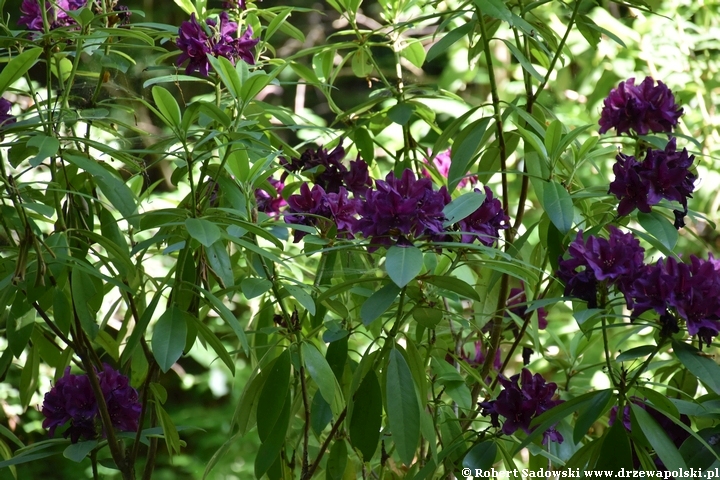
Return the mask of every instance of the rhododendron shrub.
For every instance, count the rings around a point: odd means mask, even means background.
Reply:
[[[717,184],[714,61],[702,56],[714,51],[712,7],[677,6],[678,24],[650,29],[648,22],[666,22],[670,2],[527,2],[484,0],[469,2],[319,2],[307,7],[248,1],[213,2],[180,0],[149,13],[115,1],[92,2],[23,0],[18,11],[3,11],[0,117],[0,377],[4,418],[0,432],[0,472],[20,478],[270,478],[466,478],[478,469],[551,471],[712,470],[717,464],[720,309],[720,263],[716,255]],[[703,40],[668,60],[665,33],[680,29]],[[639,40],[619,38],[634,27]]]

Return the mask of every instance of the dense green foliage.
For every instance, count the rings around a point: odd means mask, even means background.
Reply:
[[[601,279],[591,301],[567,290],[556,272],[579,231],[606,239],[616,226],[641,240],[646,264],[717,253],[719,138],[717,129],[720,5],[687,0],[610,1],[441,0],[337,0],[300,6],[248,2],[246,9],[230,8],[230,18],[260,42],[246,49],[254,59],[208,55],[208,75],[175,65],[183,45],[171,17],[213,26],[222,9],[204,0],[175,0],[174,13],[155,11],[151,22],[133,8],[129,24],[113,2],[100,1],[69,11],[65,25],[55,25],[46,10],[35,32],[17,24],[21,14],[6,8],[2,16],[0,89],[16,121],[0,123],[0,413],[0,478],[288,478],[445,478],[466,468],[597,469],[715,468],[720,461],[717,444],[720,382],[716,339],[706,345],[688,332],[691,322],[674,303],[669,311],[681,321],[676,332],[652,309],[633,319],[620,286]],[[434,184],[408,216],[427,212],[444,187],[452,199],[422,221],[425,230],[404,231],[400,220],[382,236],[384,196],[370,215],[371,193],[353,191],[350,224],[367,222],[352,234],[324,209],[304,216],[292,205],[327,172],[325,167],[304,168],[309,159],[337,152],[344,147],[343,166],[361,157],[373,179],[400,178],[406,169]],[[641,158],[648,147],[664,150],[671,135],[694,156],[691,175],[697,178],[683,229],[672,226],[679,203],[664,198],[647,211],[618,216],[619,199],[608,192],[618,151]],[[623,80],[650,76],[667,84],[685,113],[671,134],[598,134],[603,99]],[[48,440],[42,412],[46,392],[57,392],[67,366],[93,386],[98,438],[63,439],[63,426]],[[510,396],[509,379],[527,367],[548,401],[511,432],[497,426],[478,404]],[[97,381],[105,363],[127,376],[142,406],[138,433],[117,429],[110,399]],[[478,209],[498,207],[509,216],[498,236],[464,238]],[[612,407],[626,412],[632,429],[610,421]],[[280,197],[291,204],[276,214],[262,202]],[[432,160],[449,150],[449,170],[443,173]],[[564,442],[542,440],[555,430]]]

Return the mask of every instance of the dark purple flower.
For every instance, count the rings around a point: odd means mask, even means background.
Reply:
[[[623,216],[629,214],[636,208],[645,213],[650,213],[652,205],[656,205],[663,199],[679,202],[683,207],[683,211],[676,211],[676,226],[680,223],[684,224],[683,218],[687,210],[687,199],[692,197],[696,176],[689,170],[694,161],[694,156],[689,155],[686,149],[678,152],[676,148],[676,139],[672,138],[663,150],[648,149],[645,158],[642,162],[638,162],[634,157],[618,154],[616,163],[613,168],[615,179],[610,185],[609,192],[615,195],[620,201],[618,208],[618,215]]]
[[[227,0],[223,2],[223,8],[227,10],[238,9],[244,12],[247,8],[245,0]]]
[[[465,362],[474,367],[479,367],[483,365],[485,361],[487,351],[482,342],[478,340],[474,344],[475,351],[473,355],[466,353],[464,349],[461,352],[461,357]],[[498,348],[495,353],[492,366],[495,370],[499,371],[502,365],[501,350]]]
[[[142,407],[138,400],[138,394],[136,390],[129,385],[129,379],[106,364],[98,376],[101,389],[106,402],[112,425],[120,431],[137,431]]]
[[[327,231],[333,223],[341,233],[341,236],[351,236],[356,230],[355,225],[357,221],[355,217],[358,208],[359,200],[348,198],[347,190],[341,186],[338,193],[326,193],[321,186],[315,185],[311,191],[307,183],[303,183],[300,189],[300,194],[290,196],[287,201],[288,207],[285,217],[286,223],[319,227],[321,231]],[[296,243],[308,233],[297,229],[294,234],[294,240]]]
[[[626,296],[632,282],[641,271],[643,267],[644,250],[632,233],[624,233],[613,226],[609,226],[610,235],[609,240],[591,235],[587,240],[583,239],[582,231],[578,232],[576,239],[569,245],[568,251],[570,258],[559,261],[558,277],[566,284],[565,295],[574,296],[588,302],[591,308],[596,307],[596,283],[605,281],[609,285],[616,285]]]
[[[357,160],[351,161],[348,171],[343,173],[343,180],[346,187],[351,192],[357,197],[364,197],[368,189],[372,187],[372,180],[369,174],[369,168],[367,164],[364,160],[358,158]]]
[[[521,374],[516,374],[509,379],[502,375],[498,378],[503,388],[496,400],[479,404],[483,409],[482,414],[491,416],[493,426],[499,425],[498,416],[503,416],[505,420],[502,426],[502,432],[508,436],[520,429],[527,433],[531,433],[530,424],[533,418],[563,402],[554,398],[557,386],[554,382],[547,383],[540,373],[533,376],[529,370],[523,368]],[[545,443],[548,439],[562,444],[563,436],[553,428],[543,433]]]
[[[677,125],[679,117],[683,114],[683,109],[677,106],[673,95],[666,85],[659,81],[656,87],[652,77],[648,77],[639,85],[635,87],[635,79],[631,78],[619,84],[617,88],[613,89],[605,100],[599,122],[600,128],[599,133],[603,134],[614,127],[618,135],[632,130],[639,135],[645,135],[649,133],[671,132],[673,127]]]
[[[268,192],[262,189],[256,189],[254,193],[257,205],[258,211],[263,212],[272,217],[276,217],[280,214],[280,209],[288,204],[281,195],[284,186],[283,182],[268,177],[268,183],[276,190],[276,195],[273,196]]]
[[[8,100],[0,96],[0,139],[2,139],[2,131],[7,127],[12,124],[16,122],[15,116],[11,114],[12,103]]]
[[[445,178],[448,178],[451,163],[451,149],[447,149],[446,151],[440,153],[432,160],[432,164],[440,175]],[[474,186],[478,181],[477,176],[469,176],[460,180],[458,184],[458,188],[462,188],[469,183]],[[430,173],[427,169],[423,169],[422,173],[426,178],[431,178]],[[431,164],[429,160],[426,158],[422,160],[427,164]]]
[[[524,288],[512,288],[510,291],[507,303],[508,309],[515,315],[521,318],[524,318],[527,312],[527,299]],[[547,312],[543,307],[537,308],[538,316],[538,329],[544,329],[548,326],[547,319]]]
[[[69,427],[63,435],[70,438],[72,443],[76,443],[82,438],[86,440],[97,438],[97,426],[100,422],[97,400],[87,375],[74,375],[70,373],[70,367],[66,367],[64,374],[50,391],[45,394],[42,410],[44,416],[43,427],[48,429],[50,436],[54,435],[56,428],[70,422]],[[105,364],[103,371],[98,374],[101,389],[108,408],[113,426],[122,431],[137,431],[141,408],[136,391],[130,386],[126,377]]]
[[[417,179],[411,170],[406,169],[398,179],[393,172],[389,173],[384,181],[376,179],[376,190],[367,190],[365,202],[361,203],[358,212],[361,216],[356,229],[375,244],[368,249],[372,251],[377,250],[377,245],[391,246],[397,243],[407,244],[413,240],[424,237],[433,238],[441,238],[445,236],[443,224],[444,218],[443,209],[450,201],[450,197],[445,186],[438,191],[433,190],[431,181],[426,178]]]
[[[503,209],[500,200],[493,197],[493,193],[489,187],[485,185],[484,189],[485,195],[485,199],[479,208],[474,212],[460,221],[457,225],[462,233],[461,238],[461,242],[466,243],[472,243],[477,238],[484,246],[492,246],[498,238],[500,230],[509,228],[509,218]],[[475,192],[481,192],[476,187]]]
[[[45,8],[50,30],[57,28],[76,24],[75,20],[67,14],[67,12],[77,10],[85,6],[86,2],[82,0],[56,0],[52,2],[45,2]],[[29,30],[42,32],[44,30],[43,23],[43,17],[40,4],[37,0],[23,0],[20,9],[22,15],[18,21],[18,25],[26,25]]]
[[[219,22],[213,19],[207,19],[204,27],[198,23],[194,13],[191,15],[191,19],[182,23],[179,29],[179,36],[176,44],[182,51],[176,62],[177,66],[189,59],[186,69],[186,75],[196,71],[204,76],[208,75],[210,65],[208,59],[209,55],[228,58],[234,65],[239,58],[250,64],[255,64],[252,50],[260,39],[252,39],[252,30],[249,26],[240,38],[235,37],[238,27],[237,23],[230,21],[226,12],[220,12]]]

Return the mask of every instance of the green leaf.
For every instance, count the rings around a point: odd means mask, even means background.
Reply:
[[[218,240],[205,250],[208,262],[212,270],[218,277],[223,288],[229,288],[234,286],[234,276],[232,268],[232,264],[225,245],[222,241]]]
[[[508,22],[512,22],[512,14],[505,4],[503,0],[472,0],[482,13],[502,21]]]
[[[627,432],[621,421],[616,421],[610,428],[604,437],[597,463],[594,470],[605,470],[617,472],[623,469],[626,471],[633,470],[633,465],[631,453],[631,447]]]
[[[326,467],[326,480],[341,480],[345,471],[348,460],[348,455],[346,443],[342,438],[338,438],[334,443],[330,451]]]
[[[180,439],[177,428],[173,422],[172,419],[162,406],[160,402],[154,402],[157,416],[161,426],[169,456],[171,457],[175,454],[180,454]]]
[[[98,285],[88,273],[76,264],[72,269],[71,292],[76,314],[80,321],[82,327],[85,332],[92,340],[96,338],[99,328],[96,321],[96,317],[99,307],[96,299],[103,297],[102,289],[98,290]]]
[[[610,390],[605,390],[593,398],[585,409],[581,411],[575,423],[573,434],[573,441],[578,444],[582,440],[596,420],[610,408],[610,404],[613,400],[613,392]]]
[[[537,80],[541,82],[545,79],[535,68],[531,62],[517,47],[511,40],[501,39],[506,45],[513,55],[518,61],[521,65],[523,69],[529,73]]]
[[[566,234],[572,226],[574,216],[573,203],[572,199],[566,189],[559,183],[554,180],[544,184],[543,193],[541,202],[545,211],[552,222],[561,233]]]
[[[399,102],[388,110],[387,117],[395,123],[403,126],[407,124],[411,117],[415,109],[413,105],[408,103],[403,102]]]
[[[179,128],[181,121],[181,112],[178,103],[169,91],[160,86],[153,86],[152,91],[152,95],[156,105],[161,113],[167,125],[174,128]]]
[[[630,402],[631,410],[646,437],[666,467],[669,471],[678,470],[688,470],[684,460],[671,440],[670,440],[665,432],[650,415],[646,410]],[[620,424],[623,422],[615,422]]]
[[[63,452],[64,457],[75,462],[80,462],[97,446],[98,442],[97,440],[91,440],[87,441],[84,441],[69,445]]]
[[[548,153],[552,157],[554,152],[555,152],[560,144],[561,139],[563,134],[563,124],[557,119],[552,121],[546,130],[546,134],[544,140],[544,144]]]
[[[200,287],[196,287],[206,298],[224,321],[227,322],[240,341],[242,348],[246,355],[250,355],[250,350],[246,335],[240,323],[234,314],[222,302],[219,298],[211,292]]]
[[[206,56],[212,67],[218,74],[222,83],[227,89],[231,96],[235,100],[241,98],[242,83],[240,77],[232,63],[227,58],[220,56],[222,57],[217,58],[211,55]]]
[[[413,311],[413,317],[418,323],[426,328],[431,329],[435,328],[439,324],[443,317],[443,311],[438,309],[425,307],[416,307]]]
[[[625,351],[619,354],[616,358],[616,362],[623,362],[634,359],[648,356],[655,351],[657,347],[653,345],[645,345],[637,347]]]
[[[272,287],[272,283],[268,280],[254,277],[247,277],[240,282],[241,289],[243,293],[248,300],[259,296],[263,294],[268,291]]]
[[[489,441],[484,441],[473,446],[464,457],[462,464],[463,467],[472,469],[489,470],[492,466],[494,464],[497,453],[497,446],[495,442]]]
[[[447,219],[443,224],[445,228],[462,220],[476,211],[483,203],[486,197],[484,193],[472,191],[473,192],[468,192],[453,200],[443,208],[443,213]]]
[[[335,375],[327,361],[314,345],[306,343],[302,343],[302,349],[303,357],[305,366],[310,375],[317,385],[323,397],[328,404],[332,405],[335,395]]]
[[[694,347],[681,342],[673,340],[672,345],[675,354],[683,365],[695,376],[709,387],[716,393],[720,394],[720,366],[711,359],[700,355],[700,351]]]
[[[197,12],[193,3],[189,0],[174,0],[174,1],[188,16],[194,13],[197,17]]]
[[[167,372],[181,356],[186,343],[187,327],[187,313],[182,311],[173,304],[169,309],[164,312],[158,320],[153,329],[152,344],[152,348],[154,356],[163,372]]]
[[[423,266],[423,256],[421,251],[417,248],[413,246],[402,247],[398,246],[393,246],[387,251],[385,265],[386,269],[389,276],[397,286],[401,288],[405,286],[419,274]]]
[[[261,392],[257,407],[257,422],[258,432],[261,442],[265,442],[270,435],[279,419],[288,393],[290,377],[290,368],[291,366],[289,350],[284,350],[275,362]]]
[[[272,431],[268,434],[258,450],[254,466],[254,472],[257,479],[261,478],[271,467],[276,461],[285,442],[290,419],[292,401],[290,393],[288,392],[280,399],[283,401],[281,410],[276,413],[277,419],[272,428]],[[262,403],[258,406],[258,413],[260,410],[260,406]]]
[[[430,62],[440,55],[446,53],[451,46],[473,30],[477,22],[473,20],[449,31],[438,41],[431,46],[426,55],[426,61]]]
[[[376,451],[380,436],[380,431],[382,423],[382,399],[380,386],[375,372],[371,370],[364,377],[353,397],[354,403],[349,428],[350,442],[353,447],[360,451],[364,462],[370,461]]]
[[[221,238],[221,231],[217,225],[205,219],[189,218],[185,220],[185,225],[190,236],[198,241],[205,247],[209,247]]]
[[[466,298],[481,301],[481,298],[474,288],[464,281],[456,277],[442,276],[430,276],[423,278],[423,281],[444,289],[451,291]]]
[[[389,283],[374,293],[367,299],[366,299],[361,308],[360,314],[363,324],[367,326],[382,315],[393,303],[400,292],[401,289],[394,283]]]
[[[23,53],[18,55],[14,58],[4,67],[0,73],[0,93],[7,91],[10,86],[27,72],[35,63],[44,49],[38,47],[26,49]]]
[[[422,68],[426,58],[426,53],[419,39],[408,39],[405,47],[400,51],[400,55],[408,59],[412,64],[418,68]]]
[[[366,52],[364,48],[358,48],[352,55],[351,64],[351,68],[354,75],[360,78],[365,78],[371,74],[374,67],[367,52]]]
[[[398,349],[393,348],[390,353],[390,358],[387,369],[386,399],[388,422],[394,444],[403,463],[408,466],[412,463],[420,436],[420,411],[411,372],[403,356]]]
[[[235,365],[232,358],[216,334],[206,325],[192,316],[190,317],[202,338],[209,344],[218,355],[218,356],[228,368],[233,375],[235,374]]]
[[[46,159],[56,155],[60,147],[60,142],[55,138],[46,136],[42,134],[37,134],[30,139],[26,144],[30,147],[34,147],[38,149],[38,153],[34,157],[29,160],[29,162],[32,167],[36,167]]]
[[[448,187],[450,194],[456,188],[460,181],[469,171],[473,159],[479,151],[486,130],[491,120],[491,117],[484,117],[473,122],[461,130],[453,144],[451,155],[451,165],[448,174]]]
[[[316,311],[316,307],[315,303],[310,295],[303,288],[296,285],[289,285],[285,287],[285,288],[290,295],[294,298],[307,310],[310,315],[315,315]]]
[[[673,250],[678,240],[678,231],[670,221],[658,212],[654,212],[648,213],[638,212],[637,217],[638,221],[643,228],[669,250]]]
[[[312,400],[310,422],[313,430],[317,435],[321,434],[325,427],[329,424],[332,419],[333,415],[331,406],[324,399],[319,389],[315,393]]]

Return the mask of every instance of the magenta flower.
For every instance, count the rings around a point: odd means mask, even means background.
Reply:
[[[326,193],[321,186],[315,185],[311,191],[307,183],[303,183],[300,189],[300,194],[292,195],[287,199],[288,207],[285,217],[285,222],[289,224],[305,225],[318,227],[322,232],[327,232],[331,225],[335,225],[341,236],[346,237],[351,236],[356,230],[355,226],[357,221],[355,217],[358,208],[359,200],[348,198],[348,191],[342,186],[338,193]],[[297,229],[294,234],[294,242],[298,242],[308,233]]]
[[[278,217],[281,208],[287,205],[287,201],[280,195],[284,187],[284,183],[278,180],[272,178],[268,178],[268,181],[272,187],[276,190],[277,194],[276,196],[271,196],[271,194],[261,189],[257,189],[254,191],[258,211],[263,212],[272,217]]]
[[[448,178],[451,163],[451,149],[447,149],[447,150],[438,154],[431,162],[441,176],[445,178]],[[458,188],[462,188],[468,184],[475,185],[478,181],[477,176],[470,176],[462,179],[458,184]],[[426,168],[421,171],[424,177],[431,178],[430,173]],[[426,157],[423,162],[429,165],[429,161]]]
[[[376,179],[376,190],[367,190],[365,202],[361,203],[358,211],[360,218],[356,228],[374,244],[368,250],[373,251],[377,249],[377,245],[391,246],[395,244],[407,245],[420,238],[443,238],[445,234],[443,224],[444,218],[443,209],[450,201],[450,197],[445,186],[438,191],[433,190],[431,181],[426,178],[417,179],[411,170],[406,169],[398,179],[393,172],[389,173],[384,181]]]
[[[57,28],[76,24],[75,20],[67,14],[67,12],[77,10],[85,6],[87,2],[80,0],[54,0],[53,2],[45,1],[45,8],[50,30]],[[26,25],[29,30],[42,32],[44,30],[43,25],[43,18],[40,3],[36,0],[23,0],[20,9],[22,15],[18,21],[18,25]]]
[[[346,153],[343,147],[339,145],[329,153],[324,147],[319,147],[315,150],[309,148],[303,152],[300,158],[293,158],[288,162],[285,158],[281,159],[281,163],[289,172],[300,173],[311,178],[314,184],[321,186],[327,193],[338,193],[342,186],[356,195],[363,195],[368,188],[372,186],[367,163],[359,158],[355,161],[350,162],[350,170],[343,163]],[[287,172],[282,177],[283,181],[287,176]]]
[[[481,341],[479,340],[474,343],[474,348],[475,350],[474,355],[466,353],[464,349],[461,352],[461,358],[468,364],[474,367],[480,367],[484,364],[487,352],[487,350]],[[492,366],[494,370],[499,371],[502,365],[501,350],[498,348],[495,353]]]
[[[234,64],[239,59],[253,65],[255,61],[252,50],[260,39],[252,39],[252,30],[249,26],[240,38],[235,37],[238,27],[237,23],[230,21],[226,12],[220,12],[219,23],[213,19],[205,19],[205,26],[200,25],[193,12],[190,20],[182,23],[179,29],[179,36],[176,44],[182,51],[176,62],[178,66],[188,60],[190,60],[186,68],[186,75],[196,71],[204,76],[208,76],[210,65],[208,59],[209,54],[215,57],[225,57]]]
[[[659,81],[656,87],[652,77],[648,77],[639,85],[635,87],[635,79],[631,78],[619,84],[617,88],[613,89],[605,100],[599,122],[600,128],[599,133],[603,134],[614,127],[618,135],[632,131],[640,135],[645,135],[651,132],[657,133],[671,132],[673,127],[677,125],[679,117],[683,114],[683,109],[678,107],[672,93],[666,85]]]
[[[533,418],[564,402],[554,398],[557,386],[554,382],[547,383],[540,373],[533,376],[529,370],[523,368],[521,374],[517,374],[508,379],[500,374],[499,381],[503,388],[496,400],[481,403],[483,416],[491,415],[492,426],[499,427],[499,415],[505,418],[502,428],[502,433],[510,435],[521,429],[527,433],[531,433],[530,424]],[[551,440],[561,444],[564,440],[561,434],[552,427],[543,433],[544,443]]]
[[[44,416],[43,427],[48,429],[50,436],[54,435],[56,428],[69,422],[70,426],[64,433],[65,438],[70,437],[72,443],[77,443],[81,438],[87,440],[96,438],[98,428],[100,424],[98,404],[87,375],[70,375],[70,367],[66,367],[64,374],[50,391],[45,394],[42,410]],[[129,385],[128,378],[105,364],[103,370],[98,375],[99,383],[114,427],[121,431],[137,431],[141,408],[136,390]]]
[[[2,131],[7,127],[12,124],[16,122],[15,116],[11,114],[12,103],[8,100],[0,96],[0,140],[4,139],[3,138]]]
[[[583,239],[582,231],[578,232],[576,239],[567,247],[570,258],[560,260],[557,275],[565,284],[565,295],[573,296],[588,302],[588,307],[593,308],[597,306],[597,283],[605,281],[609,285],[616,285],[620,291],[626,294],[631,283],[642,269],[643,265],[644,250],[632,233],[624,233],[613,226],[609,226],[610,235],[609,240],[591,235],[587,240]]]

